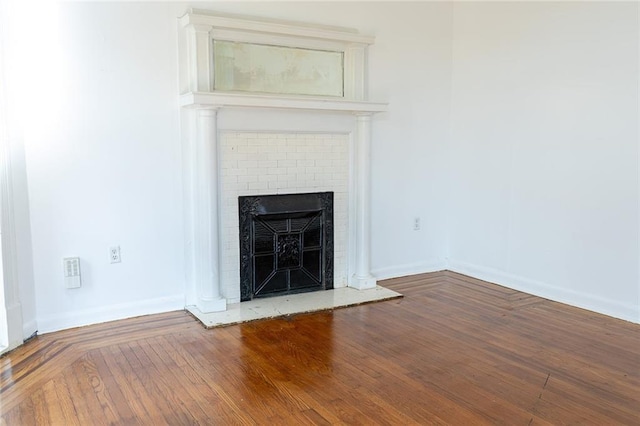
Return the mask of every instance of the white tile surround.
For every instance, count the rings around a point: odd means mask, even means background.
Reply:
[[[226,298],[228,303],[240,302],[238,196],[300,193],[330,191],[334,192],[334,288],[345,287],[347,283],[349,156],[350,138],[348,134],[338,133],[258,132],[224,131],[220,134],[219,162],[220,168],[220,287],[221,295]]]

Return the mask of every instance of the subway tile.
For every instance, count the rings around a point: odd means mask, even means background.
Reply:
[[[249,182],[248,185],[248,189],[251,190],[255,190],[268,189],[268,182]]]
[[[237,167],[240,168],[248,168],[246,169],[253,168],[257,168],[258,166],[258,161],[254,160],[242,160],[237,162],[238,163]]]
[[[253,182],[258,182],[258,176],[256,175],[244,175],[242,176],[238,176],[237,178],[239,183],[242,182],[248,182],[246,183]]]

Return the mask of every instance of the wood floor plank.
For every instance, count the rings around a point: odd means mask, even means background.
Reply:
[[[70,368],[64,370],[60,378],[61,385],[60,392],[64,393],[63,398],[71,405],[73,412],[73,419],[81,425],[94,423],[95,424],[103,424],[100,419],[95,419],[90,410],[92,409],[87,407],[94,402],[90,393],[79,386],[79,381],[74,372],[78,369]],[[95,405],[92,407],[95,409]]]
[[[42,389],[39,389],[31,395],[31,399],[32,415],[34,420],[34,424],[41,425],[50,424],[52,423],[51,419],[49,415],[49,410],[44,400],[44,393]]]
[[[189,415],[188,423],[212,424],[214,420],[206,412],[207,406],[206,402],[188,379],[184,375],[183,371],[178,368],[170,357],[164,356],[164,349],[161,342],[154,338],[152,339],[145,339],[141,347],[151,363],[155,366],[162,366],[166,373],[157,378],[166,385],[172,388],[181,389],[181,392],[176,392],[176,396],[180,404]]]
[[[54,381],[50,381],[42,388],[43,396],[43,400],[40,402],[44,408],[48,411],[48,415],[49,421],[46,423],[40,423],[43,424],[63,424],[65,421],[65,414],[62,406],[58,401],[58,397],[56,393]]]
[[[105,364],[114,378],[116,385],[125,397],[130,410],[137,420],[142,424],[152,423],[155,424],[163,423],[160,407],[156,406],[148,394],[148,390],[141,383],[130,363],[122,348],[123,345],[115,345],[113,346],[99,349],[103,356]]]
[[[129,350],[127,354],[127,359],[131,365],[143,388],[147,390],[146,393],[147,397],[151,399],[168,424],[188,424],[192,423],[190,414],[186,410],[182,409],[182,401],[179,395],[180,389],[177,387],[173,387],[161,370],[150,361],[143,349],[144,339],[140,339],[142,340],[126,345]]]
[[[405,298],[337,310],[266,320],[207,330],[184,311],[139,317],[38,336],[0,359],[0,425],[189,424],[326,424],[435,425],[462,424],[554,425],[559,424],[640,425],[640,326],[446,271],[387,280],[381,284],[404,294]]]
[[[242,410],[245,399],[241,392],[244,385],[242,377],[233,371],[229,372],[229,365],[234,363],[236,357],[231,356],[232,352],[227,350],[221,352],[227,356],[222,357],[210,351],[211,346],[216,347],[214,343],[207,340],[188,340],[173,342],[174,348],[179,342],[180,346],[179,351],[184,358],[199,391],[208,402],[208,408],[210,412],[215,414],[218,422],[225,424],[257,424],[251,416],[250,410]],[[228,376],[221,375],[216,367],[220,368],[220,364],[226,366],[220,370]],[[216,330],[222,333],[223,329]],[[227,341],[223,341],[221,347]],[[229,377],[230,381],[224,378]]]

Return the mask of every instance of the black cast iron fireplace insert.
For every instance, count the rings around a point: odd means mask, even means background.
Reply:
[[[329,289],[333,289],[333,192],[253,196],[239,196],[240,280],[241,301],[246,301],[256,298]]]

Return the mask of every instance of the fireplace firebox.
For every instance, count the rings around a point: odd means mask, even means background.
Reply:
[[[246,301],[256,298],[329,289],[333,289],[333,192],[320,192],[316,193],[248,196],[239,196],[240,280],[241,301]]]

